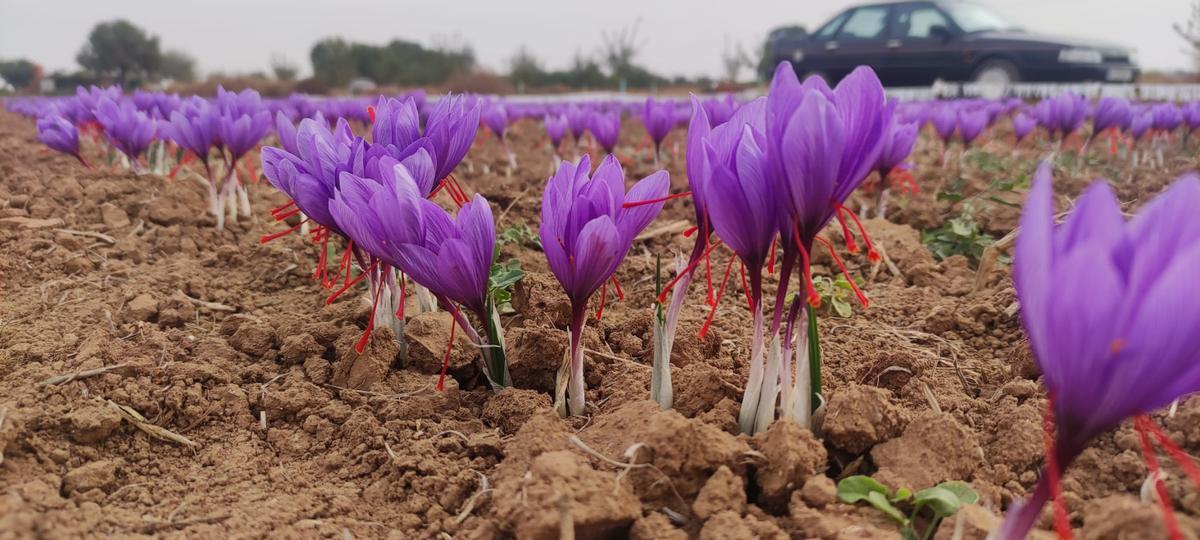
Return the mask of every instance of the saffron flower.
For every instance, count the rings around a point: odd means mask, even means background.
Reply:
[[[54,150],[74,157],[87,168],[92,168],[82,156],[80,152],[80,145],[78,132],[75,126],[68,119],[56,114],[52,114],[38,119],[36,125],[39,140],[48,147]]]
[[[610,112],[595,112],[590,116],[589,129],[593,136],[606,154],[612,154],[617,144],[619,136],[621,120],[621,113],[618,109]]]
[[[656,217],[663,207],[662,201],[625,208],[627,202],[641,202],[663,198],[670,187],[667,171],[658,171],[639,181],[626,194],[624,170],[614,156],[607,156],[593,174],[589,175],[591,159],[585,154],[577,165],[564,161],[548,181],[543,196],[539,234],[550,268],[564,289],[571,303],[570,351],[560,371],[556,393],[556,407],[562,416],[584,414],[583,348],[581,342],[588,301],[592,295],[609,281],[629,250],[635,237]]]
[[[569,122],[567,116],[560,114],[546,114],[543,120],[543,124],[550,142],[552,148],[556,157],[558,156],[558,149],[567,131]]]
[[[958,131],[963,143],[964,147],[969,147],[982,133],[987,128],[989,121],[987,112],[982,110],[960,110],[958,116]]]
[[[875,188],[875,217],[883,218],[886,212],[887,197],[891,187],[897,186],[901,189],[917,190],[917,186],[904,162],[910,155],[919,134],[918,124],[896,122],[890,125],[890,129],[883,139],[883,146],[875,168],[879,176],[878,184]],[[868,184],[863,184],[865,189]]]
[[[385,274],[395,267],[430,291],[453,316],[474,343],[479,346],[485,357],[484,372],[495,387],[509,386],[510,380],[502,349],[502,343],[489,345],[467,320],[457,306],[464,306],[484,324],[492,317],[494,308],[489,304],[488,278],[495,247],[495,229],[490,204],[478,193],[462,206],[453,219],[442,207],[427,199],[428,193],[405,165],[384,157],[379,179],[364,178],[349,172],[342,172],[329,210],[339,228],[353,241],[379,260]],[[386,282],[373,287],[373,297],[378,299]],[[373,310],[377,309],[378,300],[374,301]],[[425,168],[432,174],[431,164]]]
[[[1012,124],[1015,137],[1018,144],[1032,133],[1036,128],[1038,124],[1036,119],[1022,112],[1015,115],[1012,120]]]
[[[646,130],[654,145],[655,151],[655,163],[658,163],[662,143],[674,127],[676,122],[675,107],[673,102],[656,102],[653,97],[648,97],[642,111],[642,120]]]
[[[156,132],[155,121],[136,108],[132,101],[124,99],[114,100],[108,97],[101,97],[95,111],[97,120],[103,128],[108,141],[118,150],[128,158],[133,169],[140,172],[143,168],[139,161],[139,156],[146,151]]]
[[[800,84],[790,63],[782,62],[775,72],[767,98],[766,122],[768,169],[775,186],[782,251],[780,282],[771,328],[772,344],[766,363],[766,373],[780,372],[781,381],[764,378],[757,411],[747,401],[760,396],[744,395],[740,426],[745,433],[761,432],[773,418],[776,385],[782,389],[783,414],[807,426],[820,398],[819,350],[816,344],[815,308],[821,300],[812,283],[810,265],[812,249],[818,234],[836,215],[851,253],[858,249],[843,218],[857,219],[853,212],[844,209],[843,202],[863,182],[878,162],[894,114],[895,102],[887,103],[879,78],[868,68],[860,66],[831,90],[816,76]],[[798,369],[794,388],[789,380],[792,335],[803,298],[807,298],[809,369]],[[806,294],[797,294],[788,315],[784,337],[779,341],[788,284],[793,270],[799,275]],[[878,258],[860,223],[858,226],[872,261]],[[840,262],[830,243],[824,242],[836,262]],[[867,300],[848,279],[863,305]],[[751,379],[757,366],[752,364]]]
[[[1028,499],[1012,507],[998,537],[1004,539],[1025,538],[1048,499],[1055,498],[1060,527],[1069,529],[1057,485],[1059,476],[1095,437],[1118,426],[1125,419],[1158,409],[1183,396],[1200,390],[1200,335],[1194,330],[1200,319],[1194,270],[1200,262],[1200,221],[1193,210],[1200,201],[1200,176],[1185,175],[1126,222],[1112,189],[1104,182],[1095,182],[1078,200],[1066,222],[1056,226],[1050,163],[1043,163],[1036,173],[1024,209],[1014,255],[1014,279],[1021,310],[1021,318],[1051,401],[1051,412],[1057,427],[1041,479]],[[1146,417],[1138,417],[1139,432],[1156,429]],[[1169,449],[1169,440],[1162,436],[1158,441]]]
[[[429,113],[424,134],[430,140],[436,165],[435,176],[439,180],[447,178],[468,152],[477,133],[480,117],[480,106],[478,102],[468,103],[465,95],[442,97]]]
[[[515,169],[517,165],[516,160],[516,155],[511,149],[505,135],[510,119],[508,114],[505,108],[502,104],[493,102],[487,105],[482,112],[482,121],[494,135],[498,138],[502,145],[509,163],[510,169]]]

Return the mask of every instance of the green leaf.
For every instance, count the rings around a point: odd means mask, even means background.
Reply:
[[[859,475],[844,478],[840,481],[837,486],[838,497],[844,502],[851,504],[864,500],[869,493],[875,492],[886,494],[888,490],[886,486],[867,476]]]
[[[961,504],[957,496],[953,491],[939,486],[935,486],[927,489],[916,492],[913,499],[914,505],[914,512],[921,507],[928,506],[937,516],[948,517],[954,514],[960,508]]]
[[[906,500],[912,497],[913,493],[909,488],[901,488],[897,489],[896,493],[890,498],[894,502],[898,502]]]
[[[962,200],[963,196],[959,194],[955,193],[945,192],[938,192],[936,196],[936,200],[944,200],[952,202],[957,202]]]
[[[849,318],[852,314],[851,305],[843,299],[834,297],[831,301],[832,306],[837,315],[843,318]]]
[[[904,525],[908,523],[907,517],[888,501],[887,497],[884,493],[873,491],[867,494],[866,500],[870,504],[898,523]]]
[[[966,483],[961,481],[947,481],[936,486],[950,491],[955,494],[961,504],[973,504],[979,501],[979,495]]]

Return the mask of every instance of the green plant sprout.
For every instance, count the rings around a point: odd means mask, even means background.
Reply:
[[[972,264],[977,264],[985,249],[995,242],[995,238],[991,235],[981,231],[978,223],[974,218],[974,208],[968,204],[960,215],[950,219],[940,227],[921,232],[921,240],[938,260],[944,260],[954,255],[964,255],[970,259]]]
[[[848,319],[852,314],[851,303],[853,296],[853,290],[850,283],[843,275],[839,274],[834,278],[826,276],[818,276],[813,278],[814,287],[821,298],[822,305],[829,305],[837,316]]]
[[[537,231],[532,229],[522,222],[518,224],[507,227],[496,237],[500,244],[513,244],[519,246],[523,246],[530,247],[542,250],[541,242]]]
[[[954,515],[961,507],[978,501],[978,495],[966,482],[950,481],[913,493],[909,488],[900,488],[890,493],[886,486],[867,476],[858,475],[844,478],[838,483],[837,492],[840,500],[849,504],[856,504],[864,501],[880,511],[901,526],[901,537],[907,540],[927,540],[932,538],[944,519]],[[917,531],[917,519],[928,518],[928,525],[920,535]],[[908,513],[903,512],[901,508],[908,508]]]
[[[490,316],[486,323],[487,340],[491,347],[491,354],[484,357],[490,358],[491,366],[490,374],[499,379],[490,381],[494,387],[503,387],[511,385],[511,378],[507,365],[503,332],[500,315],[514,312],[511,303],[513,286],[524,277],[525,273],[520,267],[520,260],[512,259],[505,263],[498,262],[499,250],[497,250],[489,274],[487,304],[486,308]]]

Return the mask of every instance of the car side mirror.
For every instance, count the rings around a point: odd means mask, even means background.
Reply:
[[[953,35],[949,29],[949,28],[943,25],[934,25],[929,28],[929,35],[934,38],[939,40],[942,44],[947,43],[953,38]]]

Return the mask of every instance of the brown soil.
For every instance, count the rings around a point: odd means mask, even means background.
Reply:
[[[295,236],[260,245],[259,236],[277,230],[264,216],[283,199],[264,184],[249,186],[256,215],[216,232],[197,181],[83,169],[69,159],[40,149],[31,122],[5,113],[0,116],[0,520],[0,538],[163,537],[556,538],[566,526],[579,538],[897,538],[896,527],[878,512],[837,502],[834,483],[850,474],[870,474],[894,487],[922,488],[949,479],[969,481],[983,497],[941,528],[945,539],[960,520],[966,538],[983,538],[1004,508],[1036,482],[1042,454],[1039,420],[1045,401],[1021,333],[1007,267],[999,263],[979,277],[965,257],[936,261],[920,242],[918,230],[938,226],[964,206],[935,196],[950,185],[972,200],[984,230],[1000,237],[1013,230],[1018,211],[984,196],[995,181],[1028,174],[1038,153],[1012,150],[1000,135],[982,147],[1007,169],[967,158],[962,181],[936,167],[937,145],[925,144],[916,157],[920,193],[895,196],[889,219],[866,222],[891,264],[870,265],[860,254],[846,260],[871,297],[871,308],[844,319],[827,312],[820,321],[828,402],[821,438],[787,421],[754,438],[736,434],[737,403],[747,375],[749,321],[736,277],[730,281],[716,324],[704,342],[694,338],[705,316],[703,286],[693,284],[673,357],[676,410],[663,412],[648,400],[654,257],[691,248],[673,224],[693,215],[687,200],[671,204],[651,228],[665,231],[637,244],[618,273],[627,300],[609,301],[603,321],[589,320],[586,334],[589,417],[560,421],[549,408],[556,369],[565,348],[565,300],[537,249],[509,243],[502,250],[528,270],[505,321],[515,389],[493,394],[482,382],[467,344],[456,345],[444,391],[435,391],[449,325],[444,316],[419,316],[405,330],[411,357],[402,363],[389,330],[379,330],[361,356],[352,350],[369,317],[365,299],[349,293],[330,306],[310,276],[317,249]],[[1157,508],[1137,499],[1146,471],[1131,427],[1102,436],[1063,478],[1073,525],[1089,538],[1162,538]],[[496,208],[500,230],[523,224],[536,231],[539,199],[551,158],[538,126],[522,121],[512,132],[521,167],[509,174],[495,138],[481,137],[458,175],[463,185],[487,195]],[[1123,199],[1135,207],[1196,161],[1191,155],[1170,156],[1167,172],[1116,166],[1099,153],[1057,181],[1065,202],[1097,174],[1113,178]],[[1187,400],[1162,424],[1188,452],[1200,452],[1200,400]],[[1196,531],[1200,494],[1170,467],[1167,485],[1188,532]],[[638,179],[652,170],[648,153],[636,150],[644,134],[631,122],[619,150]],[[675,190],[684,190],[681,130],[664,147]],[[813,260],[818,274],[828,274],[833,263],[824,254]],[[722,271],[729,254],[718,251],[712,273]],[[1019,202],[1020,192],[995,194],[1000,201]]]

